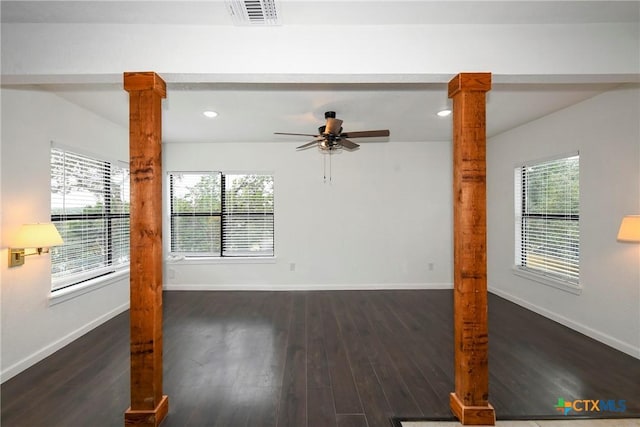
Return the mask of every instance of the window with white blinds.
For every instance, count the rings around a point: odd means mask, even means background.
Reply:
[[[119,164],[76,153],[54,146],[51,150],[51,220],[56,226],[64,241],[64,245],[51,248],[52,272],[52,290],[57,290],[129,267],[129,171],[126,163]]]
[[[171,246],[171,252],[187,256],[220,256],[221,246],[221,198],[221,173],[169,173],[170,199],[170,212],[171,222],[170,226]]]
[[[580,259],[579,232],[579,157],[577,153],[566,157],[524,165],[516,169],[516,264],[518,268],[575,285],[579,283],[579,263]]]
[[[207,172],[203,173],[187,172],[169,172],[171,253],[175,255],[189,256],[238,257],[268,257],[274,255],[274,218],[273,175],[259,174]]]

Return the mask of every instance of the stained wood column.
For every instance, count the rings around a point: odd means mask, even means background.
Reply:
[[[495,424],[495,411],[488,401],[488,333],[486,247],[486,94],[491,88],[491,73],[461,73],[450,81],[448,87],[448,96],[453,99],[453,161],[454,181],[453,186],[454,208],[454,323],[455,363],[455,392],[450,394],[450,407],[461,423],[466,425]]]
[[[166,95],[166,83],[154,72],[133,72],[124,74],[124,89],[129,92],[130,104],[130,199],[130,352],[131,374],[131,406],[124,414],[125,426],[158,426],[168,412],[168,398],[162,392],[163,367],[162,358],[162,178],[161,151],[161,101]]]

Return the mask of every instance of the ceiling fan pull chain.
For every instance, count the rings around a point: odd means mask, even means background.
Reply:
[[[332,153],[330,150],[329,155],[329,178],[330,184],[332,181]]]
[[[323,157],[323,182],[326,183],[326,158],[323,154],[322,159]]]

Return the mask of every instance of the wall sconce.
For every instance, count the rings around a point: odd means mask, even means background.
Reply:
[[[623,217],[618,233],[617,240],[621,242],[640,242],[640,215],[628,215]]]
[[[49,252],[48,248],[54,246],[62,245],[64,243],[54,224],[50,223],[35,223],[33,224],[23,224],[20,229],[14,241],[13,248],[9,248],[9,267],[13,267],[23,265],[25,261],[25,256],[45,253]],[[25,255],[25,248],[36,248],[36,252]]]

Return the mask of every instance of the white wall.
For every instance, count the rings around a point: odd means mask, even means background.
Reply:
[[[402,143],[396,142],[361,144],[360,150],[332,155],[332,182],[323,182],[323,155],[315,148],[296,153],[295,146],[304,141],[276,144],[246,143],[212,144],[165,144],[163,169],[178,171],[220,170],[225,171],[272,171],[275,175],[275,263],[255,264],[168,263],[164,274],[167,289],[358,289],[371,288],[452,287],[451,143],[447,142]],[[166,241],[169,226],[165,224]]]
[[[624,214],[640,214],[640,89],[637,85],[621,87],[492,138],[488,142],[488,277],[491,291],[636,357],[640,359],[640,245],[616,242],[617,230]],[[514,168],[521,162],[539,159],[576,150],[580,151],[580,253],[582,294],[576,295],[514,275],[512,268],[514,264]]]
[[[617,89],[490,139],[488,146],[488,194],[489,290],[640,358],[640,245],[616,243],[615,236],[622,215],[640,212],[640,90],[637,86]],[[332,155],[332,182],[323,183],[322,155],[314,149],[296,153],[295,143],[165,144],[164,149],[164,170],[272,171],[275,175],[276,231],[276,261],[264,264],[232,264],[169,262],[165,265],[165,286],[170,289],[277,289],[450,287],[452,282],[451,211],[451,147],[449,142],[397,143],[363,143],[360,150]],[[27,90],[2,89],[2,206],[2,247],[0,258],[6,260],[10,239],[21,223],[49,220],[49,144],[51,140],[116,158],[127,158],[128,132],[50,94]],[[578,296],[513,275],[513,168],[520,162],[576,150],[581,152],[581,256],[583,293]],[[8,269],[5,261],[0,267],[2,299],[2,381],[7,379],[128,307],[128,279],[53,306],[49,305],[49,256],[29,257],[24,266]]]
[[[32,90],[2,89],[1,178],[2,243],[0,253],[1,297],[1,377],[4,381],[42,359],[94,327],[128,308],[129,298],[128,276],[112,284],[55,305],[50,305],[50,255],[29,256],[23,266],[7,268],[7,248],[22,223],[50,221],[50,177],[49,158],[51,141],[77,147],[111,158],[127,160],[128,156],[128,131],[75,106],[57,96]]]

